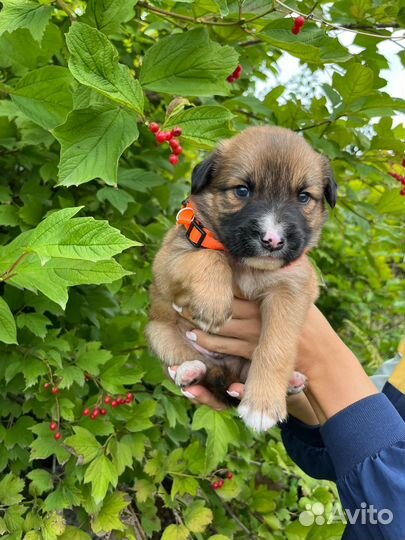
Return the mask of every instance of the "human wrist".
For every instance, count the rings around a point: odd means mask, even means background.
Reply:
[[[376,388],[364,371],[358,360],[349,348],[342,342],[335,344],[321,361],[316,362],[308,377],[307,395],[310,402],[321,412],[320,423],[324,422],[339,412],[366,397],[378,393]]]

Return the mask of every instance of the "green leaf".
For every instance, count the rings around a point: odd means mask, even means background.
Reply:
[[[232,133],[229,127],[230,122],[234,116],[229,110],[224,107],[218,106],[203,106],[185,110],[174,116],[171,116],[163,128],[170,130],[177,126],[181,126],[182,130],[182,139],[195,143],[197,146],[209,149],[213,147],[221,140],[230,136]]]
[[[130,202],[134,202],[135,200],[132,195],[123,190],[116,188],[109,187],[105,187],[97,191],[97,199],[102,202],[107,201],[119,211],[123,215],[126,211]]]
[[[386,190],[381,196],[376,205],[376,210],[381,214],[404,214],[405,210],[405,202],[403,197],[398,196],[398,190]]]
[[[207,472],[212,470],[218,463],[224,459],[227,454],[229,444],[237,444],[239,437],[239,430],[237,425],[231,417],[225,414],[213,410],[203,405],[195,411],[192,424],[193,430],[205,429],[208,435],[206,449],[206,466]]]
[[[43,533],[44,540],[53,540],[60,536],[60,535],[64,533],[66,526],[65,520],[63,516],[55,512],[45,518],[44,523],[42,530],[42,535]]]
[[[120,517],[121,512],[129,505],[130,500],[127,494],[123,492],[117,491],[106,497],[100,510],[93,520],[92,523],[92,529],[95,534],[105,534],[113,530],[123,531],[125,528],[124,524],[121,522]]]
[[[135,405],[132,410],[133,410],[133,415],[131,419],[127,422],[126,427],[129,431],[134,432],[143,431],[153,426],[153,425],[150,419],[156,412],[157,402],[153,400],[148,399],[139,404]]]
[[[213,518],[213,514],[211,510],[205,507],[203,501],[194,501],[191,505],[187,507],[183,514],[184,522],[188,529],[193,533],[200,533],[204,532],[208,525],[212,522]]]
[[[333,77],[333,87],[342,95],[344,103],[349,104],[361,97],[370,95],[373,91],[373,87],[374,75],[372,69],[357,63],[351,65],[347,70],[345,75],[341,75],[336,72]]]
[[[68,298],[68,288],[75,285],[95,284],[110,283],[123,277],[131,273],[126,271],[114,260],[110,260],[94,262],[85,260],[76,260],[60,258],[53,259],[42,265],[39,257],[35,256],[28,257],[20,267],[18,273],[9,282],[32,291],[39,291],[65,309]]]
[[[100,382],[104,389],[112,394],[117,393],[125,392],[125,388],[124,385],[130,385],[135,384],[141,381],[144,372],[140,371],[139,367],[135,368],[127,366],[127,355],[115,356],[111,362],[103,367],[100,377]],[[143,403],[155,403],[155,402],[147,400]]]
[[[59,535],[58,540],[91,540],[91,539],[90,535],[85,532],[81,530],[71,526],[67,526],[64,533],[60,536]]]
[[[112,44],[102,32],[83,23],[74,23],[66,36],[66,42],[71,55],[69,59],[69,67],[72,74],[81,84],[91,87],[114,102],[126,107],[137,113],[142,114],[143,110],[143,93],[139,82],[134,79],[128,67],[118,63],[118,53]]]
[[[30,72],[18,82],[15,88],[11,93],[11,97],[13,101],[24,114],[34,122],[46,129],[52,129],[64,122],[73,105],[71,86],[73,79],[69,71],[65,68],[57,66],[48,66]]]
[[[81,464],[86,464],[96,458],[100,451],[101,447],[100,443],[96,439],[93,434],[88,431],[88,430],[75,425],[74,429],[75,435],[69,437],[65,440],[65,444],[74,450],[78,458],[78,462]]]
[[[17,318],[17,324],[18,328],[22,328],[26,327],[35,335],[43,339],[44,339],[47,333],[47,326],[50,326],[52,323],[46,316],[39,313],[21,313]]]
[[[105,456],[101,455],[92,461],[85,472],[84,483],[91,483],[91,492],[95,502],[100,503],[104,498],[110,484],[114,487],[116,486],[118,480],[118,476],[115,468],[112,462]]]
[[[0,225],[3,226],[12,227],[17,226],[20,222],[18,215],[18,209],[14,206],[5,204],[0,206]]]
[[[124,150],[138,138],[138,131],[135,115],[115,106],[94,106],[88,108],[73,111],[68,117],[66,123],[54,130],[54,135],[61,145],[61,154],[59,166],[59,173],[60,185],[68,186],[81,184],[96,178],[100,178],[109,184],[115,185],[117,181],[117,174],[118,160]]]
[[[30,488],[30,492],[36,495],[41,495],[52,490],[53,486],[53,480],[51,474],[45,470],[41,469],[34,469],[27,474],[27,478],[31,480]]]
[[[120,30],[120,23],[130,21],[134,16],[134,6],[138,0],[122,0],[118,2],[115,0],[88,0],[85,15],[81,17],[81,21],[95,27],[99,30],[107,35],[112,34],[117,34]]]
[[[156,486],[150,480],[144,479],[136,479],[134,489],[135,487],[136,497],[138,503],[143,503],[150,499],[152,495],[156,490]]]
[[[17,344],[16,324],[12,313],[8,305],[4,299],[0,297],[0,341],[9,344]]]
[[[174,475],[173,486],[172,484],[171,496],[173,500],[178,493],[181,496],[188,494],[192,496],[196,496],[199,488],[199,484],[196,478],[187,477]]]
[[[230,86],[226,79],[234,70],[238,63],[238,54],[232,47],[222,46],[215,42],[210,40],[207,30],[202,28],[199,28],[185,32],[176,34],[159,40],[157,44],[148,49],[144,57],[140,76],[141,84],[148,89],[158,92],[162,92],[187,96],[200,96],[225,95],[229,94]]]
[[[53,213],[40,223],[32,233],[27,244],[27,249],[34,251],[41,257],[45,259],[52,257],[92,261],[94,262],[108,259],[128,248],[139,244],[126,238],[116,229],[112,227],[105,221],[95,219],[91,217],[70,219],[82,208],[78,207],[60,210]]]
[[[165,529],[161,538],[161,540],[186,540],[188,539],[190,535],[188,530],[187,529],[184,525],[177,525],[171,524],[173,525],[170,525]]]
[[[33,38],[39,42],[41,41],[46,27],[52,13],[52,7],[48,5],[44,5],[30,0],[3,0],[3,8],[0,14],[0,35],[7,31],[10,33],[20,28],[27,28],[30,32]]]
[[[46,459],[53,455],[55,455],[59,463],[65,462],[71,455],[63,446],[61,442],[54,439],[54,433],[49,428],[49,422],[39,424],[35,425],[30,428],[38,437],[30,444],[31,451],[30,456],[30,460],[42,459]]]
[[[116,469],[119,476],[124,472],[127,467],[132,468],[133,457],[131,445],[131,440],[123,438],[119,441],[113,439],[109,446],[109,451],[111,455],[113,463]]]
[[[24,488],[24,480],[18,477],[11,473],[6,474],[0,482],[0,503],[7,506],[18,504],[23,500],[23,495],[20,494]]]

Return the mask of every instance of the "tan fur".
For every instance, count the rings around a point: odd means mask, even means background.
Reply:
[[[153,265],[154,282],[151,292],[151,311],[147,334],[152,349],[167,366],[197,359],[205,363],[209,369],[204,381],[212,389],[216,379],[226,378],[221,387],[222,392],[232,382],[246,380],[245,394],[239,410],[246,423],[257,430],[265,430],[286,417],[286,392],[296,359],[298,338],[311,302],[317,298],[318,288],[316,275],[306,255],[284,269],[278,260],[262,257],[249,258],[245,264],[236,262],[224,252],[194,248],[185,237],[183,227],[175,227],[167,235]],[[218,151],[220,163],[213,182],[198,198],[199,215],[204,225],[214,230],[218,225],[218,217],[227,212],[235,212],[242,203],[226,187],[239,185],[243,175],[254,173],[253,182],[268,182],[264,189],[298,190],[304,178],[311,180],[305,189],[315,198],[305,210],[314,233],[312,245],[316,244],[326,215],[323,201],[325,160],[297,135],[282,128],[250,128],[236,137],[222,143]],[[259,344],[254,353],[250,368],[245,360],[237,358],[208,358],[194,350],[184,336],[187,325],[183,321],[179,327],[177,314],[172,307],[173,303],[189,309],[195,324],[206,331],[215,333],[231,316],[232,299],[235,293],[260,303],[262,316],[262,329]],[[280,183],[281,173],[287,181]]]

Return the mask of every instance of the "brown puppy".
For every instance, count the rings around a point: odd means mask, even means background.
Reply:
[[[266,430],[286,417],[286,392],[296,358],[298,338],[309,306],[318,296],[318,286],[315,272],[304,253],[317,244],[326,215],[324,197],[332,208],[336,202],[337,187],[327,160],[312,149],[303,138],[286,129],[273,127],[253,127],[222,143],[216,151],[193,171],[191,200],[199,222],[223,244],[226,250],[195,248],[186,237],[186,231],[181,225],[169,231],[154,262],[154,282],[151,293],[151,321],[146,330],[151,347],[167,366],[180,364],[175,381],[182,387],[200,382],[226,401],[230,399],[225,390],[231,382],[246,380],[244,397],[237,410],[247,425],[258,431]],[[245,359],[211,356],[197,352],[185,338],[185,328],[178,323],[172,304],[188,308],[195,324],[204,330],[215,333],[231,316],[233,294],[260,302],[262,318],[262,333],[250,365]]]

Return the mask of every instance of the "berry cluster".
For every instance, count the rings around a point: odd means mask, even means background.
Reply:
[[[405,176],[399,174],[394,172],[389,172],[388,174],[396,180],[401,183],[402,186],[404,186],[400,191],[400,195],[405,197]],[[403,160],[402,161],[402,166],[405,167],[405,159]]]
[[[132,404],[134,397],[132,393],[128,393],[125,398],[119,396],[115,399],[110,396],[106,396],[104,399],[104,403],[114,408],[121,405],[128,404]],[[107,415],[108,411],[104,408],[101,408],[97,406],[92,410],[89,408],[85,408],[83,411],[83,416],[89,417],[93,420],[96,420],[100,415],[103,416]]]
[[[226,78],[226,79],[229,83],[233,83],[237,81],[240,77],[242,73],[243,69],[241,65],[239,64],[231,75]]]
[[[303,16],[299,16],[294,19],[294,25],[291,31],[292,31],[293,34],[298,35],[301,31],[304,25],[305,25],[306,20]]]
[[[58,441],[62,438],[62,434],[60,433],[58,423],[57,423],[54,421],[52,421],[49,426],[51,431],[56,432],[54,436],[54,438],[57,442]]]
[[[214,490],[217,490],[222,488],[225,482],[225,479],[231,480],[233,477],[233,473],[231,472],[227,472],[225,478],[221,478],[212,483],[211,486]]]
[[[55,395],[56,395],[59,393],[59,389],[57,385],[52,386],[51,383],[47,382],[45,383],[44,384],[44,388],[45,390],[49,390],[50,389],[52,394]]]
[[[158,144],[162,144],[168,142],[172,152],[169,157],[169,161],[174,167],[179,163],[179,157],[182,153],[183,149],[179,142],[178,137],[180,137],[182,133],[182,129],[180,127],[176,127],[169,132],[160,130],[160,125],[154,121],[149,124],[149,131],[153,133]]]

